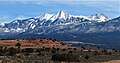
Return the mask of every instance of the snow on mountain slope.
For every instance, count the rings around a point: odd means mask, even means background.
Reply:
[[[52,34],[55,33],[53,34],[57,33],[55,34],[60,33],[67,33],[69,34],[74,33],[79,34],[83,33],[81,34],[86,33],[102,33],[107,32],[105,33],[109,32],[120,31],[120,18],[119,17],[105,22],[96,22],[98,23],[94,22],[96,23],[83,22],[77,23],[79,22],[75,22],[64,25],[60,25],[48,26],[43,26],[45,27],[41,26],[37,27],[33,30],[26,33],[42,34],[46,34],[44,35],[48,34]]]
[[[37,22],[39,21],[34,18],[28,18],[30,19],[20,20],[15,20],[12,22],[5,24],[4,28],[7,28],[7,31],[12,32],[23,32],[30,29],[34,29],[36,25],[37,27],[38,23]]]
[[[64,31],[73,32],[87,32],[85,33],[90,32],[98,32],[97,26],[96,23],[99,23],[106,22],[108,19],[105,15],[101,13],[102,14],[98,14],[91,16],[77,16],[71,15],[68,13],[64,11],[60,11],[55,14],[48,14],[46,13],[40,16],[41,17],[30,18],[22,20],[15,20],[9,23],[5,24],[6,25],[2,28],[5,28],[5,31],[9,32],[20,33],[24,32],[28,32],[33,33],[31,32],[38,33],[48,33],[55,32],[55,31],[59,33],[60,32],[66,32]]]
[[[95,21],[100,22],[104,22],[108,20],[108,17],[101,13],[102,14],[98,14],[88,17],[89,19]]]
[[[46,13],[44,14],[40,17],[40,21],[41,20],[45,19],[46,21],[50,19],[53,15],[54,14],[50,14]]]
[[[4,23],[0,23],[0,28],[5,26],[5,24]]]
[[[67,12],[63,11],[60,11],[58,12],[51,17],[50,20],[55,21],[53,20],[59,19],[63,19],[67,20],[65,19],[70,18],[70,16]]]

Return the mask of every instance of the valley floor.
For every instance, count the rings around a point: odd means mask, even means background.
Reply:
[[[58,41],[54,40],[50,40],[44,39],[46,40],[37,39],[39,40],[20,40],[22,41],[14,40],[6,40],[8,41],[4,40],[5,41],[1,40],[0,51],[0,63],[120,63],[120,50],[112,49],[104,49],[99,47],[93,48],[87,47],[81,46],[83,47],[75,47],[67,46],[67,44],[63,43],[59,43]],[[39,47],[35,47],[31,46],[27,47],[24,47],[22,46],[27,44],[28,45],[30,44],[31,45],[35,44],[41,46],[39,45],[47,44],[46,46],[48,47],[43,46]],[[13,43],[13,46],[10,44]],[[57,47],[59,46],[57,45],[61,46],[62,47]],[[5,45],[8,44],[10,45]],[[48,46],[49,44],[49,48]],[[55,46],[56,44],[57,46]]]
[[[105,62],[99,62],[102,63],[120,63],[120,60],[113,60]]]

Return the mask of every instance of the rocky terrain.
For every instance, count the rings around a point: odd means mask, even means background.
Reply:
[[[14,40],[11,39],[9,40],[0,40],[0,46],[14,47],[15,47],[17,43],[20,43],[21,44],[21,48],[34,48],[47,47],[68,47],[68,45],[59,41],[58,41],[54,39],[55,40],[45,39],[12,39]]]
[[[49,45],[45,45],[48,47],[43,46],[44,47],[35,47],[31,46],[27,47],[22,47],[24,46],[20,45],[20,43],[17,43],[16,46],[10,47],[4,46],[0,46],[0,62],[3,63],[103,63],[107,62],[107,63],[111,62],[115,63],[113,62],[117,62],[119,63],[119,61],[110,61],[113,60],[120,60],[120,50],[112,49],[103,49],[99,47],[98,48],[82,47],[65,47],[67,46],[63,47],[59,47],[53,46],[49,47],[47,46]]]

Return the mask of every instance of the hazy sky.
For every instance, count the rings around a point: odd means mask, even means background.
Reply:
[[[20,0],[0,0],[0,20],[1,24],[3,22],[10,22],[15,19],[19,19],[23,18],[34,17],[39,16],[44,13],[55,13],[61,10],[63,10],[73,15],[93,15],[99,13],[103,13],[109,17],[112,18],[120,16],[120,0],[22,0],[24,1]]]

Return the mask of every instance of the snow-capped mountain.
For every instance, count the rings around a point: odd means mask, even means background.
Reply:
[[[49,20],[54,21],[57,19],[64,19],[65,20],[70,18],[70,14],[66,13],[68,12],[62,11],[60,11],[58,12],[52,16]]]
[[[88,17],[91,19],[91,20],[100,22],[104,22],[108,20],[108,17],[106,16],[102,13],[98,14]]]
[[[84,26],[86,26],[88,24],[92,25],[91,24],[95,25],[93,24],[95,23],[102,22],[106,22],[108,19],[105,15],[101,13],[102,14],[98,14],[90,16],[77,16],[71,15],[68,13],[64,11],[60,11],[55,14],[50,14],[46,13],[40,16],[41,17],[30,18],[22,20],[15,20],[9,23],[5,24],[5,26],[3,27],[5,31],[6,32],[23,33],[21,32],[31,31],[29,32],[36,30],[36,28],[38,29],[44,27],[52,28],[50,27],[54,28],[59,27],[58,29],[64,28],[68,26],[68,28],[72,29],[73,27],[73,30],[75,26],[81,26],[79,27]],[[43,31],[47,30],[45,29],[43,30],[41,31]],[[38,32],[41,33],[43,32]],[[71,26],[72,25],[74,26]]]
[[[106,44],[109,44],[110,47],[112,43],[113,44],[120,45],[118,42],[120,41],[120,17],[115,18],[111,19],[109,19],[106,15],[102,13],[88,16],[81,16],[83,15],[78,16],[72,15],[64,11],[60,11],[54,14],[50,14],[46,13],[41,15],[40,17],[36,17],[28,18],[22,20],[18,20],[18,19],[13,21],[9,23],[4,23],[0,24],[0,36],[1,40],[3,38],[7,39],[10,38],[53,38],[61,40],[79,41],[88,42],[86,43],[90,42]]]
[[[100,33],[109,32],[120,31],[120,24],[119,19],[120,21],[119,17],[116,19],[114,19],[108,20],[108,17],[103,14],[102,13],[90,16],[77,16],[71,15],[68,13],[64,11],[60,11],[54,14],[50,14],[46,13],[42,15],[39,17],[29,18],[22,20],[15,20],[9,23],[2,25],[1,29],[2,31],[2,33],[6,33],[19,34],[36,34],[40,35],[42,34],[46,35],[49,34],[53,33],[51,34],[64,33],[69,33],[67,34],[75,33],[79,34],[84,33],[86,34],[91,33]]]
[[[46,20],[46,21],[50,19],[53,15],[54,14],[50,14],[47,13],[43,14],[40,18],[40,22],[42,20]]]

